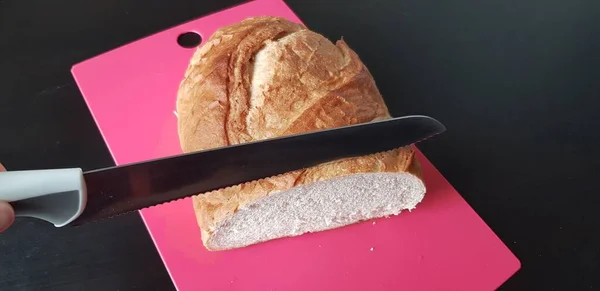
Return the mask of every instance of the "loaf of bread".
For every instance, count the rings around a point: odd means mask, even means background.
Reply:
[[[341,39],[334,44],[324,37],[300,25],[281,18],[264,16],[249,19],[218,29],[194,54],[179,89],[177,99],[178,132],[183,152],[190,152],[312,131],[380,120],[391,117],[370,73],[354,51]],[[222,250],[242,247],[269,240],[336,228],[368,219],[398,214],[401,210],[412,209],[424,198],[425,187],[421,179],[419,164],[411,147],[405,147],[387,152],[330,162],[311,168],[291,172],[193,197],[193,203],[205,248],[212,250]]]

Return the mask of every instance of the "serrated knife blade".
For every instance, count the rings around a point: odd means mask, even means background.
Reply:
[[[431,117],[420,115],[412,115],[367,123],[248,143],[96,170],[83,173],[78,169],[38,170],[0,173],[0,199],[10,202],[16,210],[17,215],[34,217],[46,220],[57,226],[70,225],[79,225],[187,197],[237,185],[340,159],[377,153],[413,144],[445,131],[445,126]]]

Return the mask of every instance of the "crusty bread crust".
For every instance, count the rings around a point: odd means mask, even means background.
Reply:
[[[257,17],[224,27],[215,32],[206,43],[195,52],[179,89],[177,98],[178,130],[181,146],[184,152],[189,152],[323,129],[343,126],[390,118],[387,108],[369,71],[342,39],[334,44],[322,36],[299,25],[277,17]],[[411,146],[368,156],[341,160],[197,196],[192,199],[205,246],[211,250],[209,238],[221,222],[235,214],[237,209],[262,197],[300,185],[356,173],[379,172],[408,172],[420,177],[420,168]]]

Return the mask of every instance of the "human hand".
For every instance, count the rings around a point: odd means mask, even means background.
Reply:
[[[14,221],[15,217],[14,211],[10,204],[9,203],[0,201],[0,232],[2,232],[12,225]],[[0,164],[0,172],[6,171],[6,170],[2,164]]]

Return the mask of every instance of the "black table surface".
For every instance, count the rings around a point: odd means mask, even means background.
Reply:
[[[393,115],[424,114],[436,117],[449,128],[446,133],[420,145],[421,149],[522,262],[522,269],[502,286],[502,290],[600,290],[600,197],[596,180],[600,167],[600,115],[596,117],[600,103],[600,1],[473,0],[323,1],[287,0],[288,4],[309,27],[332,39],[343,37],[369,67]],[[0,161],[12,170],[65,167],[98,168],[114,164],[70,73],[73,64],[140,38],[195,18],[229,7],[243,1],[75,0],[0,0]],[[0,290],[174,290],[169,277],[139,216],[131,214],[77,229],[57,229],[46,223],[31,219],[18,219],[14,227],[0,235]]]

